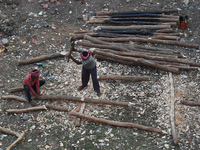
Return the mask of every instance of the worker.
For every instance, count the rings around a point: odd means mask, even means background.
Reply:
[[[76,64],[80,65],[80,64],[84,65],[82,67],[82,84],[78,89],[79,91],[83,89],[87,86],[89,81],[90,75],[91,74],[93,85],[94,91],[96,91],[98,96],[100,96],[101,95],[99,83],[97,77],[97,72],[96,63],[93,57],[92,58],[92,53],[89,51],[83,48],[73,48],[72,52],[73,51],[75,51],[79,52],[82,59],[82,61],[79,61],[75,59],[75,58],[70,55],[68,55],[69,58],[73,60]]]
[[[29,74],[25,77],[24,82],[24,87],[26,94],[28,98],[29,104],[32,106],[36,106],[36,104],[32,101],[30,91],[35,97],[35,99],[38,99],[41,94],[40,93],[40,87],[45,84],[45,80],[39,80],[40,71],[37,69],[33,69],[32,71],[31,69],[31,74]]]

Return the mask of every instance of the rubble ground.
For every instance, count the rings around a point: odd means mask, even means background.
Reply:
[[[98,25],[92,24],[84,25],[83,15],[89,18],[93,16],[95,12],[102,11],[105,7],[112,11],[126,11],[159,10],[177,8],[182,10],[172,15],[188,15],[189,18],[187,26],[187,30],[181,30],[175,27],[174,32],[182,33],[181,42],[200,44],[200,32],[199,28],[200,20],[200,2],[197,0],[190,1],[170,0],[160,1],[162,0],[142,0],[138,1],[134,0],[114,0],[110,1],[90,0],[86,0],[82,5],[80,0],[74,1],[56,0],[0,0],[0,17],[1,21],[0,30],[0,40],[8,39],[10,45],[8,52],[2,52],[0,56],[0,96],[11,94],[8,89],[16,87],[22,87],[24,78],[30,72],[31,68],[39,68],[41,72],[41,79],[46,79],[46,84],[40,88],[43,95],[66,95],[80,97],[84,97],[114,101],[122,101],[134,103],[134,106],[116,106],[97,104],[91,104],[87,103],[84,114],[90,115],[96,117],[115,121],[126,122],[149,126],[164,130],[168,134],[159,134],[131,128],[117,127],[104,124],[96,123],[83,119],[80,127],[75,127],[73,121],[74,117],[70,116],[68,112],[57,111],[49,109],[21,114],[8,114],[5,110],[12,109],[21,109],[31,107],[28,103],[20,102],[13,100],[4,100],[0,97],[0,126],[7,128],[20,133],[26,132],[25,138],[15,146],[15,150],[30,150],[35,149],[39,150],[50,149],[54,150],[93,149],[118,149],[122,150],[133,149],[133,150],[176,149],[192,150],[200,149],[200,109],[196,106],[193,107],[180,104],[181,100],[200,102],[198,97],[200,94],[200,74],[199,70],[191,71],[181,71],[179,75],[173,75],[175,94],[175,124],[179,139],[179,144],[175,145],[171,134],[170,113],[170,99],[171,93],[169,73],[161,70],[149,67],[124,65],[108,61],[104,61],[96,60],[98,75],[115,75],[150,76],[150,81],[137,82],[121,81],[100,81],[102,94],[99,98],[94,91],[91,80],[87,89],[80,91],[76,90],[81,83],[81,67],[72,62],[66,63],[66,58],[59,58],[43,61],[45,67],[34,64],[19,66],[17,65],[18,61],[43,55],[47,55],[56,52],[69,51],[70,47],[69,37],[72,32],[82,30],[90,30]],[[179,50],[188,59],[199,63],[200,59],[200,50],[169,45],[138,43],[149,46],[154,46]],[[74,103],[67,101],[34,100],[38,105],[49,104],[66,107],[71,110],[75,110],[79,103]],[[18,138],[0,132],[0,150],[5,149]],[[25,92],[18,92],[13,94],[21,97],[25,97]],[[72,54],[75,58],[80,59],[79,54],[75,53]],[[48,9],[44,9],[47,5],[48,3]]]

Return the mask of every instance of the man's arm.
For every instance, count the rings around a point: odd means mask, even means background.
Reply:
[[[79,65],[83,63],[82,62],[77,60],[70,55],[68,57],[74,61],[75,63]]]

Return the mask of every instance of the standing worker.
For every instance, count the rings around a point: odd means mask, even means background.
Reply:
[[[40,94],[41,96],[40,92],[40,88],[39,87],[45,84],[45,80],[39,80],[40,71],[37,69],[33,69],[35,70],[31,70],[31,74],[29,74],[25,77],[24,82],[24,87],[26,94],[28,98],[29,103],[31,106],[35,106],[35,103],[32,101],[30,91],[32,94],[33,95],[34,95],[37,100]]]
[[[77,52],[81,53],[82,62],[77,60],[74,58],[73,58],[69,53],[68,58],[71,58],[75,63],[79,65],[81,64],[83,65],[82,68],[82,84],[78,89],[79,91],[83,89],[87,86],[89,81],[90,75],[91,74],[93,85],[94,90],[96,91],[98,96],[100,96],[101,95],[99,83],[97,78],[97,74],[96,63],[94,59],[91,54],[92,54],[91,52],[86,50],[87,49],[81,48],[73,48],[73,51],[77,51]]]

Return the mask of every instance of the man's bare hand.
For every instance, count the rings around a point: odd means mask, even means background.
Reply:
[[[37,94],[35,95],[35,99],[39,99],[39,96],[41,95]]]

